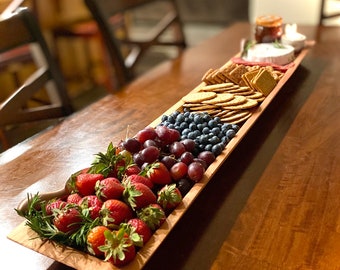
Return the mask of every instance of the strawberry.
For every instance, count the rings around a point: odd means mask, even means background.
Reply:
[[[182,200],[182,196],[180,191],[176,186],[176,184],[172,184],[170,185],[166,185],[158,191],[157,203],[166,211],[168,211],[174,209]]]
[[[119,149],[118,147],[114,147],[111,142],[107,148],[106,153],[99,152],[96,156],[96,158],[89,170],[89,173],[98,174],[102,174],[106,177],[116,177],[120,179],[124,173],[126,167],[132,163],[132,156],[128,151]]]
[[[87,235],[87,249],[90,253],[91,254],[98,257],[104,257],[104,252],[100,251],[99,248],[99,247],[104,245],[105,243],[106,238],[105,237],[105,231],[111,231],[105,226],[100,225],[96,226],[89,231]]]
[[[138,218],[133,218],[128,221],[127,224],[133,227],[135,232],[139,234],[142,238],[143,244],[144,245],[148,242],[152,235],[152,232],[148,225],[142,220]]]
[[[170,184],[172,181],[171,175],[169,171],[165,165],[163,163],[159,162],[154,162],[146,167],[144,172],[147,178],[149,178],[154,184],[158,184],[163,185]]]
[[[95,188],[96,182],[101,180],[105,177],[101,174],[82,173],[76,176],[75,185],[80,195],[84,196],[91,195],[95,194]]]
[[[82,210],[88,212],[89,217],[93,220],[100,216],[100,211],[103,203],[100,200],[97,196],[93,195],[87,195],[89,196],[85,196],[79,201],[78,205],[79,204]]]
[[[105,226],[113,224],[113,225],[117,225],[130,219],[133,217],[133,213],[131,209],[127,204],[122,201],[116,199],[112,199],[105,201],[102,206],[101,215],[103,218],[103,223]]]
[[[128,176],[126,180],[126,181],[130,181],[132,183],[141,183],[147,186],[151,189],[155,186],[154,185],[152,181],[148,178],[144,176],[137,174],[133,174],[129,176]]]
[[[97,182],[95,186],[95,192],[98,197],[103,201],[105,201],[109,199],[118,199],[122,196],[124,189],[123,185],[121,183],[118,179],[113,177],[109,177],[104,179]]]
[[[82,198],[79,194],[80,193],[73,193],[69,195],[68,195],[66,199],[66,202],[69,203],[78,204],[79,202]]]
[[[123,193],[123,196],[124,200],[133,210],[140,209],[150,204],[155,203],[156,203],[157,199],[156,195],[153,192],[149,187],[141,183],[133,183],[126,181],[125,184],[125,189]]]
[[[47,215],[52,215],[55,210],[55,209],[60,210],[64,208],[67,204],[66,202],[59,199],[58,200],[54,200],[49,202],[46,206],[45,208],[46,214]]]
[[[128,168],[125,169],[125,173],[127,176],[135,174],[139,174],[141,171],[140,167],[138,166],[136,165],[138,164],[132,164],[126,167]]]
[[[63,209],[59,211],[55,218],[53,219],[53,223],[59,231],[66,233],[72,233],[79,229],[81,226],[83,219],[82,219],[80,211],[75,207],[64,207]]]
[[[123,227],[118,230],[112,231],[105,231],[104,233],[106,240],[106,244],[98,248],[105,253],[105,261],[109,261],[116,266],[120,267],[126,265],[134,259],[136,255],[136,250],[132,240],[130,239],[129,235]]]
[[[144,221],[152,231],[154,231],[160,227],[164,222],[166,218],[165,212],[164,211],[159,204],[151,204],[146,207],[142,208],[141,210],[137,211],[137,217]]]

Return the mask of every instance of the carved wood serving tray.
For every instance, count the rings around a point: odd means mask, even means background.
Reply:
[[[183,199],[182,203],[169,215],[164,223],[153,235],[144,247],[137,253],[136,257],[131,263],[124,267],[124,269],[141,269],[151,257],[176,224],[206,185],[224,162],[244,137],[248,131],[255,123],[259,117],[298,67],[308,51],[308,46],[296,56],[293,65],[289,68],[273,90],[253,112],[251,116],[240,128],[235,137],[231,140],[223,151],[209,167],[206,171],[202,180],[194,185],[189,192]],[[26,247],[64,264],[77,269],[99,269],[103,270],[110,269],[118,269],[110,263],[106,262],[88,254],[76,250],[69,247],[61,246],[51,241],[45,241],[38,238],[36,233],[26,226],[24,221],[9,234],[8,238]],[[176,110],[181,109],[182,101],[180,101],[163,113],[168,115]],[[45,195],[48,197],[65,194],[66,190],[62,189]],[[161,116],[155,120],[149,125],[155,126],[161,122]],[[205,83],[200,83],[192,92],[199,91],[201,87],[205,86]],[[19,208],[26,204],[24,203],[19,205]]]

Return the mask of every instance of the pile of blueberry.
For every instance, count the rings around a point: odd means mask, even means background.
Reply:
[[[197,154],[203,151],[211,151],[216,157],[220,154],[228,143],[236,134],[239,129],[239,126],[235,124],[223,123],[219,117],[213,117],[206,113],[200,113],[185,111],[184,112],[176,111],[168,115],[164,115],[162,116],[160,125],[168,126],[166,127],[177,130],[180,132],[182,140],[188,138],[194,140],[196,144],[195,152]]]

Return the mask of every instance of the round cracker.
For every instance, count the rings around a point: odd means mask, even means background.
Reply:
[[[253,115],[251,113],[241,118],[234,120],[233,120],[228,123],[233,124],[237,124],[241,123],[245,121],[249,118],[251,117],[249,116]]]
[[[253,90],[253,94],[247,96],[247,98],[256,99],[254,100],[261,98],[265,96],[260,92],[254,91]]]
[[[207,104],[213,104],[227,102],[233,99],[234,97],[234,95],[229,93],[219,93],[221,94],[217,94],[216,97],[213,98],[208,100],[202,101],[202,103]]]
[[[226,122],[236,121],[237,120],[242,118],[249,117],[248,114],[252,115],[251,114],[251,112],[247,111],[241,111],[233,115],[226,117],[220,117],[221,121]]]
[[[233,106],[245,103],[247,100],[247,98],[243,96],[235,95],[233,99],[227,102],[225,102],[217,103],[216,105],[224,107],[231,106]]]
[[[224,109],[231,110],[240,110],[252,108],[258,105],[258,102],[256,100],[250,99],[246,99],[246,102],[245,102],[241,104],[227,106],[223,106]]]
[[[216,97],[217,94],[213,92],[193,92],[195,93],[190,93],[183,97],[182,96],[182,101],[190,103],[201,102],[205,100],[208,100],[213,98]]]

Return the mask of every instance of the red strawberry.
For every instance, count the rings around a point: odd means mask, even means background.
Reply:
[[[102,257],[104,256],[104,252],[100,251],[99,248],[99,247],[104,245],[106,240],[104,232],[107,231],[111,231],[106,227],[101,225],[93,228],[88,232],[87,237],[87,249],[91,254],[96,256],[98,257]]]
[[[119,225],[119,224],[132,218],[133,217],[133,213],[131,209],[127,204],[122,201],[116,199],[112,199],[105,201],[102,206],[101,213],[101,214],[103,218],[103,223],[105,226],[111,224]]]
[[[74,232],[80,228],[83,220],[80,213],[78,209],[74,207],[64,207],[58,214],[55,218],[54,217],[53,223],[57,228],[58,230],[63,232],[66,233],[70,233]]]
[[[137,212],[137,216],[146,223],[151,230],[154,231],[160,227],[164,222],[166,218],[165,212],[164,211],[159,204],[152,204],[146,207],[145,207]]]
[[[102,174],[98,174],[82,173],[83,174],[79,174],[76,178],[75,185],[78,191],[82,196],[91,195],[95,194],[95,188],[96,182],[101,180],[105,178],[104,177]]]
[[[89,196],[84,196],[79,202],[79,206],[80,204],[81,208],[89,211],[89,217],[93,220],[100,216],[100,211],[103,203],[99,199],[97,196],[93,195],[87,195]]]
[[[159,162],[156,162],[149,165],[145,168],[146,176],[148,178],[155,184],[166,185],[166,184],[170,184],[172,181],[171,175],[169,171],[165,165],[163,163]]]
[[[174,209],[182,200],[182,196],[179,189],[176,186],[176,184],[173,184],[169,185],[165,185],[158,193],[157,203],[166,211],[168,211]]]
[[[126,182],[125,185],[126,186],[123,195],[124,200],[133,210],[137,209],[137,210],[142,208],[150,204],[155,203],[156,203],[157,199],[156,195],[153,192],[149,187],[141,183],[136,183]]]
[[[130,165],[126,168],[125,173],[127,176],[135,174],[139,174],[141,171],[140,167],[135,164],[132,164]]]
[[[122,196],[124,189],[123,185],[121,183],[118,179],[113,177],[109,177],[97,182],[95,186],[95,191],[97,196],[103,201],[105,201],[109,199],[118,199]]]
[[[138,218],[133,218],[128,221],[127,224],[131,225],[135,230],[135,232],[139,234],[142,237],[143,243],[144,246],[152,236],[152,232],[151,230],[145,222]]]
[[[48,215],[52,215],[55,209],[60,210],[64,208],[67,204],[65,201],[59,200],[53,200],[55,201],[50,201],[46,206],[45,208],[47,216]]]
[[[118,231],[106,232],[104,233],[106,238],[106,244],[99,249],[105,253],[105,260],[110,262],[119,267],[126,265],[134,259],[136,255],[136,250],[134,245],[132,241],[129,237],[129,235],[124,228],[120,228]]]
[[[152,181],[148,178],[144,176],[137,174],[133,174],[129,176],[128,176],[126,180],[131,182],[132,183],[141,183],[147,186],[151,189],[152,189],[154,185]]]
[[[66,200],[68,204],[69,203],[78,204],[79,202],[82,198],[79,194],[80,193],[73,193],[69,195],[68,195]]]

